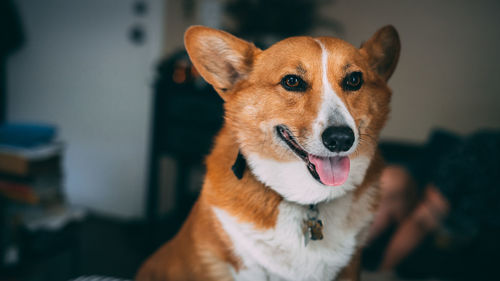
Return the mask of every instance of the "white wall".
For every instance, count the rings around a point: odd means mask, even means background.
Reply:
[[[480,128],[491,127],[500,129],[500,0],[452,0],[444,1],[422,0],[417,1],[405,0],[382,0],[372,1],[350,0],[337,0],[331,6],[322,10],[324,15],[333,17],[344,24],[346,40],[358,46],[379,28],[387,24],[393,24],[399,32],[402,43],[402,51],[400,61],[395,73],[389,83],[394,93],[392,104],[392,116],[382,135],[387,138],[415,140],[424,140],[432,128],[443,127],[462,133],[469,133]]]
[[[150,116],[152,97],[152,85],[156,63],[161,52],[163,11],[162,0],[147,1],[150,7],[147,16],[137,17],[132,12],[132,0],[80,0],[76,1],[58,0],[33,1],[29,0],[16,0],[28,39],[22,50],[11,57],[8,63],[8,120],[13,121],[41,121],[58,125],[61,137],[67,144],[64,167],[66,172],[65,189],[71,202],[105,214],[123,217],[138,217],[143,215],[148,159]],[[147,31],[147,42],[139,47],[128,41],[128,29],[135,23],[143,23]]]

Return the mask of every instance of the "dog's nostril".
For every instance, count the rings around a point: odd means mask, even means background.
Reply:
[[[331,126],[326,129],[322,134],[322,141],[326,148],[333,152],[340,152],[349,150],[352,146],[354,142],[354,134],[351,128],[344,126],[337,127],[335,126]]]

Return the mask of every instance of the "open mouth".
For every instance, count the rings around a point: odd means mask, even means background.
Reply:
[[[306,166],[313,178],[314,178],[321,183],[328,186],[338,186],[344,184],[348,177],[350,169],[350,160],[348,156],[343,156],[323,157],[310,154],[300,146],[293,135],[287,127],[283,125],[279,125],[275,127],[278,135],[298,157],[302,159],[306,164]]]

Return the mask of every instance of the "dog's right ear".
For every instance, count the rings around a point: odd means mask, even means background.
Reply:
[[[191,60],[197,70],[206,81],[211,84],[224,100],[238,82],[247,77],[251,70],[255,55],[261,51],[252,44],[238,38],[226,32],[201,26],[192,26],[185,32],[184,41],[186,49]]]

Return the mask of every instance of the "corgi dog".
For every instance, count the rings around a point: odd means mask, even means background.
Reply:
[[[337,38],[329,37],[290,37],[262,50],[250,43],[222,31],[200,26],[192,26],[185,33],[185,47],[196,69],[224,100],[225,121],[206,160],[206,174],[200,195],[183,226],[176,236],[164,245],[143,264],[135,279],[139,281],[185,280],[359,280],[360,250],[367,236],[367,231],[377,206],[378,196],[378,180],[383,164],[376,147],[380,132],[388,116],[391,94],[387,81],[395,69],[400,54],[400,39],[393,26],[384,26],[359,48]]]

